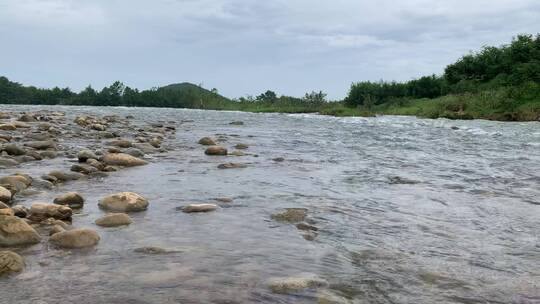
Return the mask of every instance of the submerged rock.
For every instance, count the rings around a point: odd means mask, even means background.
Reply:
[[[398,176],[393,176],[388,178],[390,184],[417,184],[420,182],[418,181],[409,179]]]
[[[205,152],[206,155],[227,155],[227,149],[221,146],[217,146],[215,145],[207,148]]]
[[[69,192],[67,193],[59,196],[54,199],[53,203],[55,204],[62,205],[66,205],[71,208],[74,209],[82,208],[84,204],[84,198],[79,194],[75,192]]]
[[[218,169],[232,169],[243,168],[247,168],[247,164],[235,163],[230,162],[232,163],[226,163],[218,165]]]
[[[112,213],[104,216],[96,220],[94,224],[105,227],[113,227],[125,225],[129,225],[133,222],[132,220],[127,214],[123,213]]]
[[[236,145],[235,144],[235,148],[240,150],[244,149],[248,149],[248,145],[240,143]]]
[[[134,252],[138,253],[147,254],[161,254],[168,253],[169,251],[163,248],[153,246],[149,246],[147,247],[142,247],[134,249]]]
[[[21,272],[24,267],[24,260],[21,256],[14,252],[10,251],[0,251],[0,276],[5,275],[12,273]]]
[[[300,290],[309,289],[320,288],[328,286],[328,282],[322,279],[315,276],[309,275],[311,276],[294,277],[280,278],[276,278],[269,280],[268,285],[271,290],[275,293],[279,293],[281,294],[302,291]]]
[[[229,197],[219,197],[214,199],[215,200],[222,203],[229,203],[233,202],[233,199]]]
[[[183,207],[181,207],[181,210],[186,213],[204,212],[208,212],[216,210],[218,207],[217,205],[213,204],[190,204]]]
[[[283,211],[283,212],[272,215],[272,219],[283,222],[294,223],[302,222],[306,219],[307,215],[308,209],[304,208],[288,208]]]
[[[148,162],[142,159],[123,153],[107,153],[103,158],[103,162],[108,165],[117,166],[122,166],[126,167],[139,166],[148,164]]]
[[[120,192],[122,193],[113,194],[106,197],[100,200],[98,204],[100,208],[111,211],[122,212],[135,212],[142,211],[146,210],[149,204],[148,200],[138,194],[131,192]]]
[[[40,242],[41,238],[37,232],[24,220],[18,217],[12,216],[0,216],[0,246],[13,246],[35,244]]]
[[[64,248],[70,248],[74,249],[79,248],[89,247],[97,245],[100,240],[100,236],[94,230],[88,229],[74,229],[72,230],[68,230],[61,232],[55,234],[50,237],[50,242],[55,245]]]

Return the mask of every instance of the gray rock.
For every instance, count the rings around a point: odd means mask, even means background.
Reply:
[[[120,212],[135,212],[142,211],[146,210],[149,204],[148,200],[141,196],[135,193],[131,192],[120,192],[122,193],[113,194],[106,197],[100,200],[98,204],[100,208],[111,211]]]

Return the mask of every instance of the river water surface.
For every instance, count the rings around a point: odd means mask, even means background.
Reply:
[[[46,242],[17,250],[26,260],[26,269],[21,274],[0,280],[0,303],[11,303],[376,303],[540,303],[540,123],[510,123],[479,121],[426,120],[409,117],[341,118],[311,115],[260,114],[173,109],[2,106],[0,110],[17,111],[47,109],[66,111],[70,119],[82,114],[134,116],[136,121],[177,121],[176,137],[167,141],[169,152],[152,156],[150,165],[113,172],[103,180],[71,182],[56,189],[18,200],[23,206],[38,201],[52,202],[54,197],[67,191],[78,191],[87,198],[84,209],[74,216],[74,226],[94,228],[102,238],[97,247],[88,250],[70,251],[53,248]],[[132,214],[134,223],[126,228],[100,228],[92,222],[102,214],[96,202],[107,194],[133,190],[149,199],[150,205],[146,212]],[[267,285],[269,278],[314,275],[329,282],[327,287],[286,294],[274,294]],[[228,148],[238,143],[248,144],[245,157],[209,157],[197,142],[203,136],[221,137]],[[309,222],[319,230],[307,238],[294,225],[273,221],[271,215],[290,207],[308,208]],[[2,170],[1,176],[20,171],[36,176],[56,169],[69,169],[71,164],[64,157]],[[188,214],[177,211],[176,207],[195,202],[212,202],[217,196],[235,199],[211,214]],[[159,246],[170,251],[165,254],[143,254],[133,249],[145,246]],[[217,170],[217,164],[231,161],[248,164],[246,169]],[[85,142],[75,140],[61,144],[84,148]],[[230,121],[243,121],[245,125],[230,125]]]

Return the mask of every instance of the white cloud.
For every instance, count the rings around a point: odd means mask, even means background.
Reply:
[[[130,85],[145,88],[180,81],[202,82],[232,97],[272,89],[285,94],[301,95],[306,91],[323,89],[336,98],[345,96],[350,82],[369,79],[376,80],[380,78],[402,80],[442,71],[444,66],[466,52],[486,45],[506,43],[516,34],[538,32],[540,27],[540,3],[535,0],[410,0],[406,1],[314,0],[154,0],[0,0],[0,36],[5,42],[0,50],[2,73],[16,81],[42,86],[65,85],[78,89],[90,83],[100,87],[118,79]]]

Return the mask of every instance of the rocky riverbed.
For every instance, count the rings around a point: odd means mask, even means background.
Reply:
[[[252,302],[309,303],[491,303],[536,303],[540,301],[538,271],[539,200],[538,184],[540,125],[532,123],[506,125],[490,122],[459,122],[419,120],[411,118],[368,118],[342,119],[303,115],[285,115],[158,109],[0,106],[0,274],[1,298],[10,303],[248,303]],[[513,152],[528,152],[518,158]]]

